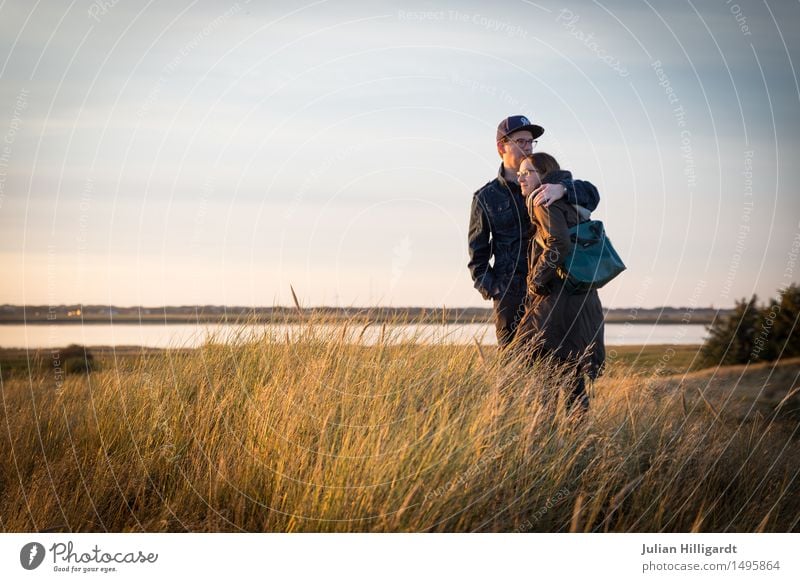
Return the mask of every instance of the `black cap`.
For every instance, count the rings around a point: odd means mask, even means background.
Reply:
[[[544,129],[537,125],[532,124],[527,117],[520,115],[505,118],[498,126],[496,139],[498,142],[512,133],[522,130],[532,132],[532,138],[536,139],[544,133]]]

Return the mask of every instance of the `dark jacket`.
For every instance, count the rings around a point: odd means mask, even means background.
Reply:
[[[525,295],[528,270],[532,226],[519,185],[504,179],[502,163],[497,177],[473,194],[468,235],[469,257],[468,266],[475,286],[485,299],[498,297],[506,293]],[[548,174],[548,178],[565,186],[567,191],[562,200],[594,210],[599,202],[599,195],[596,188],[588,182],[573,181],[569,171],[561,171]]]
[[[517,340],[523,343],[537,341],[536,349],[553,354],[561,361],[574,361],[583,358],[584,369],[593,379],[601,372],[605,358],[604,333],[604,316],[598,293],[594,290],[584,294],[570,295],[563,290],[563,281],[556,275],[557,267],[562,266],[573,245],[569,237],[568,229],[585,219],[576,208],[562,199],[553,203],[549,208],[539,206],[531,208],[535,239],[543,241],[544,247],[534,244],[530,260],[528,283],[529,296],[526,301],[526,310],[517,332]],[[544,181],[551,179],[549,173]]]

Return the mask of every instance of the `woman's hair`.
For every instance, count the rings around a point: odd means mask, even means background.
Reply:
[[[537,152],[527,156],[527,157],[541,176],[544,176],[550,172],[560,170],[560,166],[555,158],[549,154],[542,152]]]

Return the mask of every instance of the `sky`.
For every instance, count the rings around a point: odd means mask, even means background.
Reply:
[[[800,4],[796,1],[596,1],[260,2],[4,1],[0,13],[0,304],[231,305],[291,305],[291,284],[304,306],[489,306],[474,288],[467,267],[467,229],[472,193],[496,176],[500,161],[493,141],[498,122],[508,115],[523,114],[546,129],[536,150],[554,154],[563,167],[598,186],[602,199],[596,213],[629,269],[599,292],[604,306],[615,308],[674,306],[726,308],[755,293],[764,301],[800,278],[800,163]]]

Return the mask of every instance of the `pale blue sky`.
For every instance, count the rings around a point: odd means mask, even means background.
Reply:
[[[630,269],[600,293],[605,306],[727,306],[754,292],[765,298],[800,276],[791,262],[792,243],[800,234],[800,204],[797,197],[800,96],[796,74],[800,41],[800,2],[569,2],[508,0],[503,2],[189,2],[5,2],[0,5],[0,283],[0,303],[228,304],[243,305],[290,304],[290,282],[307,305],[485,306],[467,272],[466,230],[472,193],[495,175],[499,162],[493,141],[496,124],[506,115],[525,114],[547,129],[537,149],[555,154],[563,166],[598,185],[602,198],[597,213]],[[743,173],[752,170],[752,189]]]

